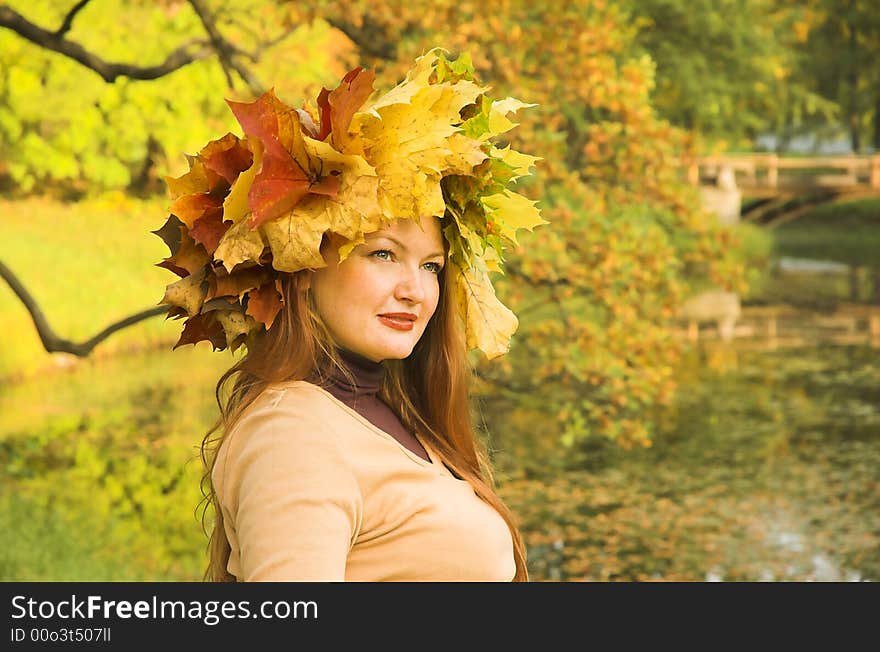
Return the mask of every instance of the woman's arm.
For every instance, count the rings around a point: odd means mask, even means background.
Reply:
[[[303,407],[286,401],[263,401],[240,420],[229,434],[214,471],[214,481],[227,521],[227,534],[240,556],[240,581],[344,581],[348,553],[361,522],[362,500],[358,482],[345,460],[334,432],[309,414]]]

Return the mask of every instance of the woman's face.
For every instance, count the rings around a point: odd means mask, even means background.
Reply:
[[[439,276],[445,261],[444,245],[438,217],[428,217],[419,223],[409,219],[398,220],[388,228],[365,236],[366,242],[354,249],[344,261],[339,263],[338,246],[330,246],[324,256],[328,267],[313,271],[310,283],[318,313],[339,345],[376,362],[388,359],[401,359],[409,356],[422,335],[437,306],[439,298]]]

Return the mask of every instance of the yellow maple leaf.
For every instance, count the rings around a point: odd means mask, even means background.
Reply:
[[[537,106],[537,104],[526,104],[515,98],[509,97],[502,100],[494,101],[490,108],[488,123],[489,131],[484,138],[500,135],[519,125],[506,117],[510,113],[514,113],[523,108],[528,108]]]
[[[313,196],[305,199],[287,214],[264,223],[260,228],[270,247],[273,255],[272,266],[277,270],[285,272],[293,272],[308,268],[314,269],[324,267],[325,263],[320,253],[320,247],[323,235],[330,227],[330,217],[324,209],[324,201]]]
[[[259,229],[252,230],[247,220],[243,219],[230,227],[221,239],[214,254],[214,259],[222,261],[227,271],[231,272],[236,265],[246,261],[258,262],[266,243],[264,242]]]
[[[167,304],[185,309],[190,317],[199,313],[207,292],[207,286],[204,282],[206,275],[206,268],[201,268],[196,273],[185,277],[167,286],[161,303]]]
[[[222,179],[220,175],[206,167],[205,163],[196,157],[187,156],[190,167],[189,171],[177,178],[166,176],[165,179],[171,199],[176,200],[183,196],[208,192],[218,184]]]
[[[504,192],[484,197],[481,200],[489,219],[495,221],[500,234],[516,244],[516,231],[521,228],[531,230],[535,227],[547,223],[541,216],[535,201],[530,200],[523,196],[505,189]]]
[[[509,350],[510,339],[518,326],[518,321],[514,313],[501,303],[496,296],[487,272],[473,268],[464,269],[454,264],[453,275],[454,290],[460,313],[464,317],[467,345],[469,349],[478,348],[490,359],[503,355]]]
[[[294,213],[300,215],[310,215],[315,211],[325,211],[329,219],[329,230],[350,239],[363,239],[363,234],[380,229],[384,219],[378,200],[378,188],[379,180],[375,169],[361,156],[341,154],[328,143],[306,138],[306,148],[312,158],[321,160],[324,167],[328,167],[338,174],[340,179],[340,188],[335,196],[318,196],[306,206],[294,208]]]
[[[509,145],[502,149],[492,146],[490,151],[491,156],[499,159],[514,169],[514,174],[510,180],[514,180],[526,175],[530,174],[530,168],[543,159],[540,157],[531,156],[511,149]]]
[[[443,215],[445,208],[439,181],[445,173],[468,173],[486,157],[475,141],[458,135],[461,109],[474,101],[485,90],[466,79],[455,83],[428,84],[428,75],[422,67],[427,58],[422,57],[416,70],[403,83],[378,100],[365,111],[354,115],[351,130],[357,134],[366,158],[374,167],[379,177],[379,203],[388,217],[417,219],[430,215]]]
[[[371,112],[377,118],[381,117],[378,110],[386,106],[409,103],[413,96],[421,90],[428,86],[430,77],[433,73],[438,57],[439,48],[435,48],[417,58],[414,65],[407,74],[405,80],[377,99],[364,110]]]

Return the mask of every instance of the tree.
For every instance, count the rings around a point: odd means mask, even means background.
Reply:
[[[674,366],[679,350],[669,331],[681,300],[698,282],[739,287],[743,271],[736,259],[733,234],[700,209],[696,193],[682,181],[677,160],[693,146],[692,137],[658,116],[650,101],[654,86],[654,63],[635,43],[636,28],[626,10],[601,0],[562,1],[549,10],[528,0],[493,0],[489,2],[405,0],[292,3],[252,3],[251,12],[219,0],[206,4],[233,52],[245,52],[247,40],[270,33],[281,39],[309,26],[307,55],[287,59],[281,68],[276,57],[257,57],[254,66],[260,79],[283,80],[311,71],[310,80],[276,91],[291,104],[315,95],[327,73],[310,70],[323,56],[337,68],[359,63],[375,68],[387,87],[395,84],[417,55],[439,44],[455,55],[469,52],[483,81],[494,87],[494,96],[510,95],[540,106],[522,114],[520,127],[510,134],[518,150],[543,157],[536,179],[523,185],[522,192],[539,201],[551,226],[538,229],[509,256],[506,276],[495,281],[502,298],[521,318],[510,354],[497,363],[474,359],[494,429],[532,431],[543,441],[574,443],[591,434],[603,435],[627,445],[650,441],[650,408],[672,398]],[[150,83],[151,102],[166,101],[169,109],[149,125],[112,122],[113,133],[140,142],[150,132],[167,151],[180,144],[182,128],[199,145],[227,129],[219,111],[224,76],[216,61],[199,61],[154,82],[121,82],[125,97],[115,97],[116,107],[129,107],[141,84]],[[115,20],[175,24],[176,43],[204,32],[191,3],[167,1],[157,5],[130,2]],[[30,118],[48,150],[57,151],[64,143],[47,140],[49,116],[40,113]],[[54,81],[57,67],[73,65],[45,56],[39,70]],[[17,160],[20,180],[34,175],[34,157]],[[57,107],[55,115],[74,121],[78,108]],[[94,120],[84,131],[87,142],[104,127]],[[105,36],[79,34],[93,50]],[[255,15],[271,24],[271,29],[250,24]],[[71,168],[72,178],[82,174],[83,167]],[[169,38],[158,44],[167,53]],[[20,116],[15,107],[4,115]]]
[[[185,165],[178,153],[193,151],[219,130],[235,127],[223,100],[225,96],[250,96],[264,89],[261,79],[275,78],[279,94],[314,93],[346,69],[334,59],[345,55],[345,45],[329,44],[329,27],[321,24],[298,30],[280,20],[284,10],[257,0],[207,2],[203,0],[109,3],[103,0],[81,1],[66,7],[64,3],[37,1],[0,4],[0,46],[0,146],[6,154],[0,166],[0,180],[7,175],[7,186],[18,192],[50,191],[73,197],[110,188],[126,188],[142,194],[162,190],[157,168],[172,171]],[[309,64],[296,69],[293,74],[280,74],[280,66],[294,57],[306,44],[315,50]]]
[[[835,116],[836,104],[817,93],[802,69],[801,55],[797,48],[797,35],[803,32],[803,11],[796,5],[788,6],[775,0],[641,0],[628,2],[639,29],[635,40],[657,63],[658,86],[654,98],[657,111],[676,125],[697,133],[710,143],[726,146],[750,147],[755,136],[774,131],[783,143],[790,128],[811,119],[828,121]]]
[[[875,3],[868,0],[811,0],[800,7],[802,17],[798,47],[803,60],[804,71],[810,78],[817,93],[841,106],[844,122],[849,133],[852,152],[861,152],[869,133],[875,150],[880,151],[880,68],[876,65],[880,54],[880,16]]]

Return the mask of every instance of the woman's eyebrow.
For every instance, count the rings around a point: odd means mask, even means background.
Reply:
[[[392,236],[384,234],[374,234],[375,239],[383,238],[391,241],[405,251],[408,251],[408,247],[402,242],[396,238]],[[441,251],[439,252],[435,252],[427,255],[426,258],[441,257],[445,257],[445,252]]]

